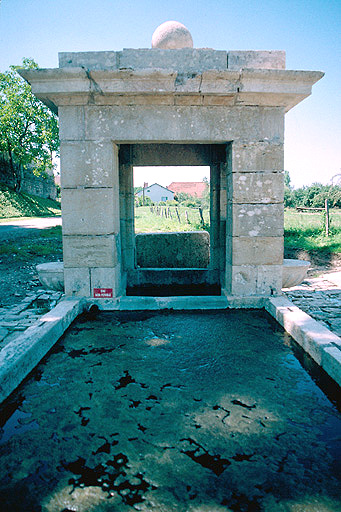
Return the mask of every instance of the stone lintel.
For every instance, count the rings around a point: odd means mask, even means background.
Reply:
[[[136,166],[180,166],[184,165],[191,166],[208,166],[213,163],[226,162],[226,144],[218,144],[214,145],[208,144],[155,144],[121,144],[119,154],[120,160],[120,164],[130,164]]]
[[[70,110],[67,116],[72,117],[72,110],[84,108],[85,118],[85,140],[112,140],[119,144],[128,143],[168,142],[185,143],[225,143],[229,141],[254,141],[265,140],[282,144],[284,137],[284,116],[282,108],[270,107],[218,107],[165,106],[161,108],[156,106],[132,106],[128,107],[114,106],[101,107],[94,105],[83,107],[63,107],[63,112]],[[70,125],[61,119],[60,140],[71,140],[75,138],[74,131]]]

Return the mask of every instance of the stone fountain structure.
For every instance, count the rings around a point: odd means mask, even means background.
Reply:
[[[281,293],[283,254],[283,180],[284,114],[311,94],[312,85],[323,76],[323,72],[286,70],[284,51],[227,51],[193,48],[192,39],[187,29],[180,24],[170,22],[158,28],[154,35],[152,49],[126,49],[119,51],[60,53],[58,69],[21,70],[21,74],[32,86],[33,93],[60,116],[64,280],[66,296],[115,298],[125,295],[127,287],[144,278],[144,270],[136,266],[135,250],[133,172],[133,166],[201,165],[210,167],[211,203],[210,261],[207,269],[182,269],[201,282],[217,284],[226,296],[239,298],[239,304]],[[174,279],[181,281],[181,274],[174,269]],[[159,269],[157,280],[162,284],[163,275]]]

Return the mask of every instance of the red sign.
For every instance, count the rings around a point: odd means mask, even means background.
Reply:
[[[112,298],[113,296],[113,289],[111,288],[94,288],[94,298]]]

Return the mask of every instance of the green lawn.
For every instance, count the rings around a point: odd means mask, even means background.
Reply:
[[[0,219],[12,219],[17,218],[51,216],[60,215],[60,202],[52,200],[15,192],[5,185],[0,183]]]
[[[324,217],[323,212],[311,213],[299,213],[294,210],[286,210],[284,215],[285,233],[285,248],[298,249],[309,251],[312,250],[320,252],[331,253],[341,253],[341,210],[334,209],[330,211],[330,237],[325,236]],[[144,207],[139,207],[135,209],[135,230],[137,233],[142,232],[165,231],[185,231],[203,229],[201,225],[198,209],[178,207],[181,222],[179,223],[174,206],[170,207],[172,218],[159,215],[151,212],[150,207]],[[209,229],[209,211],[205,209],[204,213],[205,225],[205,229]],[[186,221],[185,212],[188,211],[188,218],[189,222]]]
[[[35,260],[37,256],[41,256],[58,255],[58,257],[62,258],[62,230],[61,226],[54,226],[54,227],[43,229],[40,232],[38,237],[27,237],[12,241],[12,240],[0,244],[0,257],[6,255],[15,255],[17,261],[24,261],[28,263]]]
[[[341,254],[341,210],[334,209],[330,214],[330,237],[325,237],[323,213],[299,213],[294,210],[287,210],[284,215],[285,231],[285,248],[312,251],[325,254]],[[135,208],[135,233],[146,232],[190,231],[203,229],[200,219],[198,208],[178,207],[180,223],[174,206],[168,207],[171,215],[166,217],[164,213],[166,207],[162,207],[164,215],[157,215],[154,208],[154,214],[148,206]],[[35,254],[46,254],[60,250],[61,238],[61,226],[43,230],[39,236],[47,240],[38,242],[28,240],[19,244],[15,242],[1,245],[0,253],[15,253],[22,259],[32,259]],[[204,210],[205,229],[209,229],[209,210]],[[48,213],[40,213],[42,215],[53,215],[60,212],[59,208],[50,208]],[[46,211],[39,208],[39,212]]]
[[[152,213],[151,208],[147,206],[135,208],[135,233],[148,232],[190,231],[203,229],[201,223],[198,209],[181,207],[177,207],[180,219],[180,223],[176,211],[174,206],[167,208],[171,215],[166,217],[164,214],[166,207],[162,206],[163,215],[157,215],[155,212],[156,207],[154,207],[154,213]],[[204,227],[207,229],[209,222],[209,211],[205,210],[203,213],[206,226]],[[186,210],[188,215],[188,221],[186,218]]]
[[[341,253],[341,210],[335,209],[330,211],[330,236],[325,236],[324,212],[310,213],[300,213],[293,210],[286,210],[284,218],[285,236],[285,247],[295,249],[311,250],[328,253]]]

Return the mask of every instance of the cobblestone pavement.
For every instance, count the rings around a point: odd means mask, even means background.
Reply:
[[[60,292],[53,291],[49,290],[39,289],[28,294],[24,300],[13,306],[5,306],[0,308],[0,350],[16,336],[21,332],[32,326],[41,316],[51,310],[59,301],[64,295]]]
[[[308,278],[300,285],[287,290],[285,292],[287,296],[293,303],[312,317],[324,325],[337,335],[341,337],[341,271],[321,275],[320,277]]]

